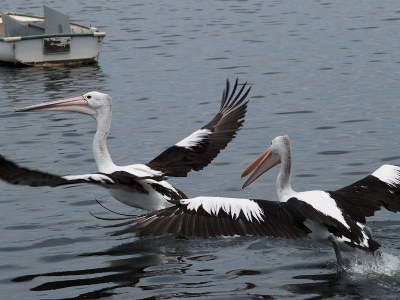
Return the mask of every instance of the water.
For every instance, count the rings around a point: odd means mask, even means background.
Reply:
[[[69,14],[74,22],[96,26],[107,33],[98,65],[74,68],[43,69],[0,67],[0,153],[28,167],[63,174],[77,174],[96,170],[91,151],[91,142],[95,129],[94,121],[87,116],[59,113],[15,114],[12,108],[81,94],[93,90],[111,93],[114,103],[114,116],[109,148],[115,161],[121,164],[146,162],[210,120],[217,110],[226,78],[246,80],[253,86],[246,121],[240,133],[209,167],[184,179],[170,179],[175,185],[191,196],[204,195],[274,199],[276,170],[269,172],[246,190],[240,190],[242,170],[262,152],[276,135],[289,134],[293,145],[293,187],[297,190],[323,189],[328,190],[340,188],[372,172],[384,163],[400,164],[399,80],[400,76],[399,40],[400,4],[395,1],[134,1],[49,1],[48,5]],[[110,298],[161,299],[198,297],[202,299],[351,298],[398,298],[400,282],[400,216],[384,212],[369,221],[377,240],[384,244],[382,258],[376,258],[359,252],[346,254],[352,264],[347,273],[337,270],[333,250],[307,239],[295,241],[266,238],[230,238],[179,240],[170,237],[156,238],[139,238],[133,235],[116,237],[111,234],[126,226],[119,221],[105,221],[94,218],[89,212],[105,217],[115,217],[96,203],[96,199],[111,209],[126,213],[139,213],[115,201],[103,190],[96,187],[42,188],[19,187],[1,184],[0,290],[3,297],[9,299],[53,299]],[[42,1],[2,0],[1,9],[42,14]]]

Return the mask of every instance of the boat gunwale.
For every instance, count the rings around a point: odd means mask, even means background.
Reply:
[[[41,39],[45,38],[60,37],[73,37],[86,36],[101,37],[105,37],[107,33],[103,32],[92,32],[90,33],[79,33],[59,34],[49,34],[41,35],[21,36],[1,37],[0,36],[0,41],[5,42],[14,42],[24,40]]]
[[[40,39],[44,38],[61,37],[75,37],[84,36],[105,37],[106,33],[102,31],[93,30],[94,27],[90,27],[71,22],[68,24],[88,30],[89,32],[74,33],[72,32],[68,33],[48,34],[35,35],[25,36],[16,36],[4,37],[0,37],[0,41],[7,42],[15,42],[21,40]],[[12,12],[5,12],[0,14],[0,19],[3,14],[14,16],[19,16],[23,17],[36,18],[40,20],[45,20],[44,17],[28,14],[24,14]]]

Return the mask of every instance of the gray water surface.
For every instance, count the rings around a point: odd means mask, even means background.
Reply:
[[[114,113],[108,148],[117,164],[144,163],[208,122],[217,111],[226,78],[247,81],[253,86],[245,124],[235,140],[204,171],[191,173],[188,178],[171,178],[171,182],[190,196],[205,195],[269,199],[276,200],[275,181],[278,169],[272,170],[244,191],[240,173],[269,145],[273,137],[287,133],[293,142],[293,188],[299,191],[315,189],[334,190],[349,184],[372,172],[384,163],[400,165],[400,84],[400,2],[394,1],[89,1],[49,1],[46,5],[69,14],[73,22],[96,26],[107,33],[98,65],[72,68],[28,68],[0,67],[0,153],[24,166],[60,174],[79,174],[97,171],[90,148],[95,129],[95,121],[85,115],[58,113],[14,113],[12,108],[73,96],[96,90],[112,94]],[[178,240],[171,237],[139,238],[134,235],[112,236],[117,231],[127,226],[121,221],[96,220],[89,212],[102,217],[118,217],[96,204],[97,199],[109,208],[122,213],[135,214],[142,212],[118,203],[105,190],[90,186],[39,188],[13,186],[0,183],[0,292],[3,299],[81,299],[85,298],[144,299],[198,298],[203,299],[242,299],[397,298],[400,291],[400,216],[384,212],[370,219],[369,224],[384,249],[381,261],[361,252],[346,254],[351,262],[351,271],[344,273],[338,271],[333,250],[307,239],[294,241],[268,238],[230,238]],[[1,10],[42,14],[42,1],[2,0]]]

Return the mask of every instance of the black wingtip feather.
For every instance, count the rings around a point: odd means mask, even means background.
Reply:
[[[219,154],[221,150],[225,149],[228,143],[233,140],[243,124],[247,109],[248,101],[244,101],[248,96],[251,89],[248,85],[247,81],[238,89],[240,79],[236,78],[232,91],[229,79],[227,79],[225,89],[223,92],[220,109],[211,121],[201,128],[209,130],[209,134],[196,143],[196,145],[188,148],[173,146],[167,149],[162,153],[147,164],[151,169],[162,171],[166,176],[184,177],[192,170],[197,171],[201,170],[205,167]]]
[[[228,101],[229,103],[232,99],[236,91],[238,84],[238,76],[235,81],[234,87],[232,91],[231,96],[230,96]]]
[[[238,108],[243,101],[248,96],[249,92],[250,92],[251,86],[246,90],[244,94],[243,93],[244,90],[248,84],[248,82],[243,83],[242,86],[238,92],[236,93],[237,88],[239,84],[238,79],[239,78],[237,78],[233,89],[231,93],[229,93],[229,80],[227,80],[227,87],[223,94],[223,98],[221,102],[220,113],[224,114],[228,112],[233,108]],[[229,95],[229,99],[227,99],[228,97]]]

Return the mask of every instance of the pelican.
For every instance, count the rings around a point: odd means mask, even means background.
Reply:
[[[265,172],[277,164],[282,163],[277,182],[278,201],[217,197],[199,197],[187,199],[181,199],[177,205],[143,215],[135,219],[132,226],[120,233],[137,232],[144,235],[153,235],[174,234],[190,237],[204,237],[244,235],[265,236],[293,238],[312,237],[326,244],[333,246],[337,260],[340,266],[345,267],[348,263],[342,258],[341,250],[349,251],[358,248],[375,254],[381,245],[373,238],[372,232],[366,225],[366,217],[371,216],[383,207],[393,212],[398,212],[400,208],[400,166],[384,165],[370,175],[348,186],[333,192],[318,191],[294,192],[290,185],[291,163],[290,141],[288,136],[280,136],[273,140],[270,147],[243,172],[242,177],[247,175],[254,171],[242,187],[244,188],[253,182]]]
[[[105,187],[114,198],[127,205],[151,211],[171,206],[179,200],[187,197],[184,193],[166,181],[167,176],[185,177],[192,170],[199,171],[209,164],[230,141],[235,137],[237,132],[243,124],[248,102],[245,101],[251,87],[246,88],[247,83],[243,83],[240,89],[237,78],[231,92],[228,79],[223,94],[219,111],[209,123],[169,148],[148,163],[119,166],[114,163],[107,149],[106,140],[110,130],[112,110],[112,100],[109,95],[94,91],[78,97],[48,102],[16,109],[17,112],[45,111],[59,111],[76,112],[89,115],[97,121],[97,129],[93,141],[93,153],[98,169],[98,173],[62,176],[25,168],[20,166],[4,157],[0,156],[0,179],[12,184],[18,184],[36,186],[55,186],[82,183],[96,184]]]
[[[243,188],[248,186],[264,173],[276,165],[282,164],[277,178],[276,187],[279,203],[297,202],[309,205],[314,209],[313,214],[302,223],[311,231],[310,236],[318,240],[332,245],[339,263],[343,263],[340,250],[347,251],[357,248],[374,253],[381,246],[373,238],[372,232],[366,225],[366,217],[371,216],[383,207],[392,212],[400,212],[400,167],[392,165],[383,165],[370,175],[358,181],[336,191],[326,191],[318,190],[299,192],[293,190],[290,183],[291,171],[291,146],[289,137],[285,135],[273,139],[269,148],[264,152],[243,172],[242,178],[253,172],[244,184]],[[319,220],[319,215],[323,216],[325,220]]]

